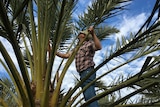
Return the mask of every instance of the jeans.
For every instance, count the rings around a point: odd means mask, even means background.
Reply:
[[[92,84],[91,86],[86,89],[83,93],[85,100],[86,101],[95,96],[96,96],[95,88],[95,84]],[[96,78],[96,73],[92,74],[81,86],[83,88],[84,87],[89,83]],[[89,72],[93,70],[93,67],[91,67],[81,72],[80,73],[80,79],[82,80]],[[90,107],[99,107],[98,103],[99,102],[95,101],[91,103],[87,106]]]

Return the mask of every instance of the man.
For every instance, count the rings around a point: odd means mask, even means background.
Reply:
[[[88,27],[90,28],[84,31],[81,31],[78,36],[79,41],[80,43],[83,42],[79,49],[78,48],[78,52],[76,54],[75,58],[76,68],[80,75],[80,79],[82,80],[88,73],[94,69],[95,64],[93,60],[94,54],[95,56],[95,51],[102,49],[101,44],[94,31],[94,29],[91,25],[91,27]],[[85,100],[86,101],[95,96],[96,95],[95,88],[95,84],[91,85],[88,89],[86,89],[83,93]],[[96,78],[96,73],[93,74],[83,83],[81,87],[83,88],[89,83]],[[57,56],[58,56],[62,58],[66,58],[70,57],[71,53],[62,54],[62,53],[57,52]],[[91,107],[99,107],[97,101],[93,102],[88,106]],[[87,36],[89,37],[86,37]]]

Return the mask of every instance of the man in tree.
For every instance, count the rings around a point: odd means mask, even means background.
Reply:
[[[94,29],[91,25],[91,27],[88,27],[90,28],[84,31],[81,31],[78,36],[79,42],[79,43],[83,42],[79,49],[78,50],[75,56],[75,58],[76,68],[80,75],[80,79],[82,80],[88,73],[94,69],[95,64],[93,60],[94,54],[95,56],[95,51],[102,49],[101,44],[94,31]],[[95,84],[92,84],[89,88],[84,91],[83,93],[85,100],[86,101],[95,96],[96,95],[95,88]],[[93,74],[83,83],[81,87],[83,88],[89,83],[96,78],[96,73]],[[58,56],[62,58],[69,58],[71,56],[72,52],[67,53],[65,54],[57,52],[57,56]],[[91,107],[99,107],[97,101],[93,102],[88,106]]]

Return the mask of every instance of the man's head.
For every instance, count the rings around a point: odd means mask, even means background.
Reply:
[[[88,40],[92,39],[92,35],[89,33],[88,28],[87,30],[81,31],[80,32],[78,36],[78,39],[83,39],[87,36],[86,40]]]

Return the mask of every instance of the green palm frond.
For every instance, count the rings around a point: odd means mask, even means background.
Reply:
[[[126,5],[125,3],[127,2],[127,3],[133,0],[95,0],[92,4],[92,5],[88,7],[88,11],[85,13],[84,14],[84,15],[79,16],[80,21],[78,23],[79,27],[83,29],[87,27],[92,25],[96,26],[102,23],[107,19],[112,17],[116,15],[121,11],[125,9]]]
[[[148,77],[150,78],[145,78],[135,83],[136,86],[140,87],[140,88],[133,92],[128,95],[124,96],[126,97],[121,98],[115,102],[110,105],[111,106],[117,105],[119,103],[126,100],[131,97],[139,93],[139,94],[143,94],[146,95],[146,98],[143,98],[142,96],[143,102],[142,101],[136,102],[139,103],[147,103],[145,102],[143,101],[149,101],[147,102],[149,104],[158,100],[159,99],[159,95],[158,93],[160,92],[156,91],[155,93],[154,89],[156,90],[159,88],[154,88],[159,86],[159,83],[158,78],[157,80],[155,76],[153,81],[153,79],[152,79],[153,77]],[[146,65],[147,62],[148,64],[148,58],[151,58],[149,57],[148,57],[143,66],[141,71],[139,72],[137,76],[140,76],[142,71],[143,73],[145,69],[146,71],[144,72],[151,72],[153,71],[148,71],[148,69],[143,68],[146,67],[151,67],[150,69],[152,69],[159,66],[159,63],[157,66],[157,62],[160,62],[156,60],[152,61],[151,65],[155,65],[152,63],[156,63],[156,66],[152,66],[152,67],[150,65]],[[147,94],[148,96],[149,99],[147,100]],[[151,61],[150,59],[149,62]]]
[[[151,14],[144,24],[136,34],[125,35],[117,39],[115,45],[111,46],[111,49],[108,48],[106,57],[104,59],[85,79],[79,82],[65,93],[61,89],[64,77],[75,56],[75,52],[70,58],[69,57],[61,73],[59,69],[55,72],[55,67],[53,67],[53,63],[55,63],[55,54],[57,49],[68,50],[72,45],[77,43],[70,43],[76,38],[75,35],[77,35],[79,30],[83,30],[92,25],[94,26],[96,34],[101,40],[108,38],[110,34],[119,33],[118,29],[111,27],[105,25],[107,20],[121,13],[132,0],[96,0],[88,7],[87,12],[79,16],[79,20],[73,20],[72,14],[78,1],[79,0],[0,0],[0,37],[7,39],[12,46],[18,62],[18,67],[1,41],[0,44],[0,50],[4,61],[0,60],[2,65],[8,73],[14,86],[14,92],[10,91],[11,98],[15,97],[16,103],[25,107],[34,107],[40,105],[44,107],[53,106],[57,107],[72,106],[76,106],[76,104],[80,103],[83,98],[76,102],[76,100],[83,91],[93,83],[99,83],[100,91],[98,89],[98,95],[81,105],[82,106],[91,103],[92,101],[101,99],[104,97],[107,102],[102,104],[112,104],[110,102],[117,102],[112,105],[119,106],[125,106],[132,96],[139,93],[145,97],[141,100],[147,105],[154,103],[154,105],[158,105],[159,99],[156,95],[159,95],[159,79],[159,67],[160,65],[159,56],[149,56],[152,58],[144,63],[143,69],[133,76],[125,77],[122,75],[110,84],[110,86],[105,86],[105,84],[100,82],[101,78],[110,73],[116,71],[121,67],[137,59],[148,55],[154,52],[159,52],[160,48],[159,43],[160,37],[159,5],[160,1],[157,0],[154,8]],[[77,90],[82,83],[86,79],[94,72],[95,72],[112,60],[118,61],[118,65],[113,68],[105,69],[106,71],[85,87],[85,89],[81,90],[76,93]],[[129,88],[134,86],[135,91],[123,97],[121,95],[121,89]],[[116,59],[130,53],[135,53],[132,57],[124,60],[123,62]],[[57,82],[51,83],[52,77],[51,78],[52,73],[60,73]],[[49,40],[51,43],[52,49],[48,56],[47,48]],[[0,94],[2,94],[2,86],[4,87],[7,83],[0,86]],[[4,98],[0,98],[1,102],[6,105]],[[154,83],[158,83],[148,88],[148,85]],[[137,101],[138,106],[143,104]],[[24,63],[27,59],[28,63]],[[10,88],[4,88],[8,90]],[[25,50],[23,55],[23,50]],[[50,89],[52,87],[52,92]]]
[[[137,75],[136,75],[125,81],[116,86],[113,87],[103,92],[89,100],[85,103],[81,106],[84,106],[93,101],[103,97],[106,95],[107,95],[120,89],[122,89],[126,87],[127,86],[129,86],[139,81],[144,79],[145,78],[146,78],[159,74],[159,63],[158,65],[154,65],[156,66],[154,67],[149,71],[145,73],[141,76],[140,77]],[[156,60],[152,61],[155,62],[155,61]]]
[[[14,86],[12,82],[11,84],[11,82],[8,78],[4,77],[0,80],[0,85],[1,87],[0,91],[1,95],[0,100],[1,98],[4,102],[5,104],[6,102],[7,106],[11,106],[15,107],[18,106],[22,106],[22,102],[18,99],[19,95],[18,97]]]
[[[98,29],[95,28],[96,35],[98,36],[99,40],[101,40],[101,41],[105,39],[112,34],[117,33],[120,31],[116,28],[112,27],[101,27],[103,26],[96,28]]]

